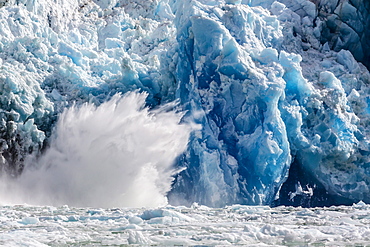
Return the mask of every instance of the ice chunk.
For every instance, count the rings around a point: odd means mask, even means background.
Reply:
[[[270,10],[272,14],[276,15],[280,15],[282,12],[286,7],[283,3],[276,1],[271,5],[271,9]]]
[[[183,214],[172,210],[164,209],[151,209],[153,210],[148,210],[144,211],[142,215],[140,217],[144,220],[150,220],[154,218],[159,218],[166,217],[170,219],[170,221],[173,221],[175,219],[179,221],[186,221],[184,222],[192,221],[192,218],[189,217]]]
[[[228,4],[239,4],[243,1],[241,0],[226,0],[225,3]]]
[[[127,232],[129,233],[128,242],[130,244],[148,245],[152,244],[152,241],[150,239],[143,235],[144,234],[138,231],[133,231],[131,230]]]
[[[349,51],[345,50],[341,50],[337,55],[337,61],[341,64],[345,66],[350,72],[354,73],[358,73],[359,71],[359,66],[358,64],[351,53]]]
[[[26,225],[35,224],[39,223],[39,219],[35,217],[25,217],[19,222],[22,224]]]
[[[143,223],[143,220],[140,218],[136,216],[133,216],[129,218],[129,222],[130,224],[134,224],[139,225]]]

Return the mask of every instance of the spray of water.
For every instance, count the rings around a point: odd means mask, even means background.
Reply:
[[[123,96],[117,95],[107,102],[97,107],[91,104],[85,104],[80,107],[72,107],[64,112],[60,117],[50,147],[41,158],[37,160],[37,166],[29,164],[21,176],[15,182],[5,181],[2,185],[1,201],[11,203],[20,203],[58,205],[66,204],[76,206],[109,207],[125,206],[129,207],[156,206],[166,204],[166,193],[169,191],[174,173],[173,162],[181,153],[185,151],[192,127],[188,125],[179,124],[181,114],[169,110],[173,104],[164,106],[156,110],[149,110],[144,107],[147,94],[143,93],[132,92]]]

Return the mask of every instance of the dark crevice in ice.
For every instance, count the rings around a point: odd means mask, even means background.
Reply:
[[[314,207],[321,207],[337,205],[351,205],[355,202],[340,196],[334,195],[329,194],[322,184],[311,174],[306,170],[302,169],[301,165],[297,162],[293,162],[290,167],[289,174],[287,181],[283,184],[280,190],[279,198],[272,202],[271,206],[282,206],[280,205],[289,206]],[[300,193],[297,189],[298,186],[301,186],[303,192]],[[309,191],[312,189],[312,192]]]

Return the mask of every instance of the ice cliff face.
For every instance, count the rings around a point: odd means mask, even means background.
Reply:
[[[197,202],[213,206],[235,203],[252,204],[287,204],[320,205],[358,201],[370,202],[369,122],[370,74],[363,64],[369,65],[368,42],[369,8],[366,2],[352,1],[319,1],[297,0],[264,1],[252,0],[235,1],[185,0],[181,1],[161,0],[150,1],[132,0],[82,0],[78,1],[20,0],[1,2],[0,19],[1,152],[3,170],[14,176],[19,175],[29,154],[38,155],[48,146],[49,137],[60,113],[74,103],[92,102],[99,105],[116,93],[140,90],[148,92],[147,103],[151,108],[178,99],[181,110],[187,111],[182,121],[199,123],[202,128],[193,132],[186,152],[178,158],[176,166],[187,168],[176,177],[169,196],[170,204]]]
[[[368,31],[370,27],[370,1],[342,1],[319,1],[317,6],[319,11],[318,16],[324,20],[324,26],[321,37],[321,42],[328,42],[329,45],[333,50],[338,51],[345,49],[351,51],[356,60],[360,61],[369,68],[370,66],[369,58],[370,54],[370,35]]]

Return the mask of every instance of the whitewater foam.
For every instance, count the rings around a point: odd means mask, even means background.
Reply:
[[[106,207],[129,206],[158,206],[167,204],[166,194],[171,188],[172,177],[177,171],[172,166],[176,158],[185,151],[191,130],[190,124],[179,124],[182,114],[173,110],[176,104],[171,103],[154,110],[149,110],[145,105],[146,93],[131,92],[123,96],[116,95],[110,100],[97,107],[92,104],[71,107],[60,116],[50,147],[41,158],[27,161],[22,175],[17,180],[2,179],[1,201],[11,203],[27,203],[41,205],[64,205]]]

